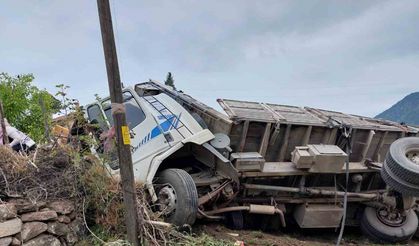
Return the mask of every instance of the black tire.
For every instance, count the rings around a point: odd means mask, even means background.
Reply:
[[[388,166],[384,165],[381,170],[381,176],[384,181],[388,186],[402,194],[408,196],[418,196],[418,191],[419,187],[410,184],[402,180],[389,171],[388,170]]]
[[[405,221],[398,226],[391,226],[383,223],[378,217],[376,209],[371,207],[366,207],[363,214],[361,221],[361,229],[364,234],[368,237],[374,241],[378,243],[405,243],[409,241],[415,233],[417,229],[418,225],[418,218],[413,210],[408,210],[406,213]]]
[[[418,229],[415,233],[413,237],[417,239],[419,238],[419,227]],[[417,217],[419,218],[419,212],[417,211],[415,211]]]
[[[388,152],[385,159],[383,167],[381,171],[381,175],[386,184],[397,191],[403,194],[408,195],[415,196],[419,196],[419,165],[415,163],[406,157],[406,153],[410,151],[416,151],[419,153],[419,137],[408,137],[399,139],[392,143]]]
[[[181,169],[166,169],[159,174],[156,183],[156,188],[157,194],[165,187],[169,187],[174,191],[176,198],[174,211],[167,215],[165,219],[167,222],[172,223],[178,226],[189,225],[193,225],[196,219],[198,208],[198,195],[197,191],[196,186],[191,176],[185,171]]]
[[[244,227],[244,222],[243,213],[240,211],[232,211],[234,212],[229,212],[225,214],[226,220],[226,226],[231,229],[236,230],[242,230]]]

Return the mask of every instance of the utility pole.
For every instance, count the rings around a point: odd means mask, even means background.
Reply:
[[[125,221],[127,229],[128,239],[134,246],[139,246],[138,231],[138,219],[136,193],[135,186],[131,153],[130,138],[129,130],[126,121],[125,108],[123,105],[123,100],[119,69],[115,44],[112,22],[109,0],[97,0],[100,24],[105,58],[109,88],[112,106],[112,112],[117,140],[117,145],[121,180],[123,192],[125,211]]]
[[[3,109],[3,105],[0,99],[0,126],[2,130],[3,144],[5,145],[9,144],[8,137],[6,130],[6,129],[5,120],[4,122],[5,117]]]

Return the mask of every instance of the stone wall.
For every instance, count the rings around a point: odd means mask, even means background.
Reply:
[[[29,246],[48,245],[54,246],[67,245],[73,245],[77,242],[79,237],[83,233],[84,229],[83,219],[77,216],[74,205],[71,201],[65,200],[32,203],[29,201],[21,199],[10,200],[6,203],[0,203],[0,246],[17,245],[25,245]]]

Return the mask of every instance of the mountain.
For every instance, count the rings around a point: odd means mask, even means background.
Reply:
[[[374,117],[378,118],[390,120],[397,122],[403,122],[407,124],[419,126],[419,92],[415,92],[408,95],[404,98],[383,112]]]

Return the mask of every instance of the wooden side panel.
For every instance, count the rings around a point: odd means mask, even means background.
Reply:
[[[259,153],[264,157],[266,153],[269,141],[269,140],[271,133],[271,123],[267,123],[265,127],[265,129],[261,143],[259,150]]]
[[[388,133],[384,139],[383,145],[379,152],[379,154],[377,158],[379,158],[380,162],[384,161],[386,155],[388,151],[391,144],[392,143],[400,137],[399,133],[397,132],[388,132]]]
[[[308,145],[310,140],[312,128],[312,126],[311,125],[307,126],[307,127],[304,134],[303,140],[301,144],[303,146],[307,145],[307,143]]]
[[[309,143],[312,144],[321,144],[324,138],[325,133],[328,129],[324,127],[319,127],[313,126],[311,134]]]
[[[249,126],[249,121],[245,121],[243,125],[240,139],[239,146],[239,152],[243,152],[247,137]]]
[[[209,130],[210,130],[214,133],[223,133],[227,135],[230,133],[231,128],[231,124],[221,120],[219,120],[215,118],[210,116],[203,113],[199,113],[198,111],[198,113],[207,125]]]
[[[289,138],[290,140],[290,134],[292,127],[292,125],[291,124],[287,124],[285,131],[284,138],[282,139],[282,143],[279,151],[278,160],[283,162],[286,156],[286,152],[288,148]]]
[[[373,153],[372,154],[372,160],[377,162],[381,162],[381,158],[380,153],[382,148],[384,144],[385,139],[388,133],[387,131],[379,131],[377,132],[376,133],[376,139],[378,139],[378,141],[376,145],[372,145],[375,146],[376,146]]]
[[[292,125],[291,132],[290,130],[290,135],[288,140],[288,144],[286,149],[284,157],[284,161],[291,161],[291,153],[295,148],[297,146],[301,146],[302,144],[302,139],[304,138],[306,131],[307,127],[305,126],[296,125]]]
[[[357,162],[361,161],[362,157],[361,158],[363,147],[368,137],[369,131],[370,130],[357,129],[355,133],[353,133],[352,138],[352,152],[350,156],[350,161]]]
[[[231,139],[231,144],[234,152],[256,152],[265,153],[264,158],[269,162],[290,161],[291,153],[296,146],[300,146],[308,144],[335,144],[341,134],[340,130],[335,130],[327,127],[315,126],[293,125],[289,130],[287,143],[283,144],[287,133],[287,128],[289,124],[281,124],[277,140],[274,144],[267,144],[266,151],[261,149],[263,137],[266,132],[266,128],[267,122],[254,122],[250,121],[249,124],[246,139],[243,143],[243,149],[239,148],[245,123],[243,122],[234,125],[229,135]],[[367,152],[366,157],[374,161],[381,162],[383,161],[391,143],[400,137],[400,132],[389,132],[383,138],[384,131],[378,131],[374,134]],[[370,129],[354,129],[352,140],[352,153],[350,156],[350,162],[361,162],[363,149],[368,139]],[[379,144],[381,147],[376,154],[375,152]],[[271,133],[273,130],[272,123],[271,125]],[[380,142],[383,137],[382,143]]]

